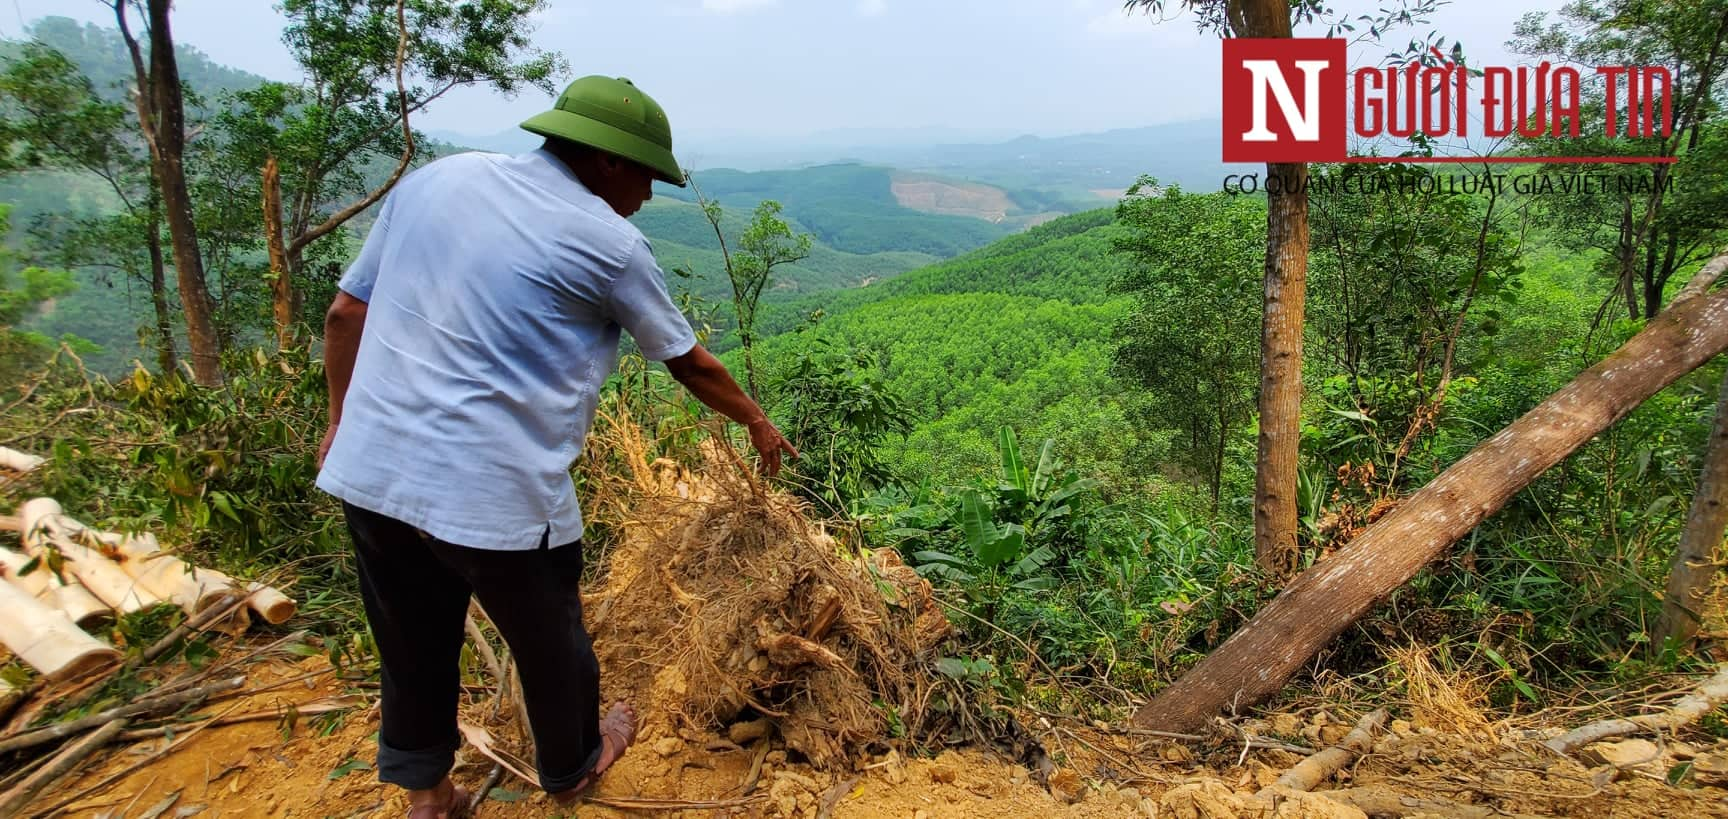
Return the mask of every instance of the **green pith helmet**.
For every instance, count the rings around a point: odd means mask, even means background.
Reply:
[[[546,137],[555,137],[588,146],[632,160],[653,170],[658,179],[683,188],[686,184],[681,168],[672,152],[672,139],[669,122],[661,106],[627,79],[594,75],[576,79],[563,92],[552,109],[531,118],[520,125],[526,130]]]

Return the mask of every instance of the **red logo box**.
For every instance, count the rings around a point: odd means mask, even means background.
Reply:
[[[1298,39],[1223,39],[1223,162],[1257,163],[1334,162],[1344,159],[1347,151],[1346,70],[1346,40],[1335,38]]]

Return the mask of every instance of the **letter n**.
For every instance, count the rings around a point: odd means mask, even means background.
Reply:
[[[1224,76],[1223,160],[1227,162],[1325,162],[1344,158],[1348,114],[1345,107],[1347,80],[1344,39],[1226,39],[1222,41]]]

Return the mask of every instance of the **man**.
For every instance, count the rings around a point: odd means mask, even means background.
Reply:
[[[592,76],[573,81],[552,108],[521,126],[548,139],[542,148],[516,157],[469,153],[435,161],[402,181],[387,200],[325,319],[330,425],[320,449],[318,487],[341,499],[356,552],[361,590],[382,665],[382,721],[378,758],[380,780],[410,789],[410,819],[446,819],[466,812],[466,794],[448,778],[458,744],[459,659],[470,596],[476,596],[515,654],[533,735],[541,786],[566,805],[619,758],[635,735],[634,712],[624,703],[599,716],[599,666],[582,621],[580,594],[582,517],[569,474],[593,420],[598,388],[616,364],[620,328],[629,332],[645,358],[664,361],[672,375],[705,404],[747,427],[764,473],[773,474],[793,448],[696,337],[670,299],[649,246],[628,218],[650,198],[654,179],[684,186],[664,111],[626,79]]]

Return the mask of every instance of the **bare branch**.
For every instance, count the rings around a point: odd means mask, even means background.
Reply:
[[[310,243],[333,231],[350,219],[384,197],[403,175],[414,157],[416,149],[409,117],[410,113],[404,79],[408,32],[405,15],[405,0],[398,0],[397,13],[399,36],[395,68],[400,120],[405,144],[403,153],[391,174],[381,185],[361,199],[344,208],[293,241],[289,248],[290,256],[296,254]]]

